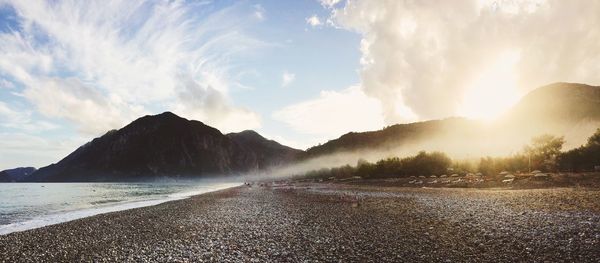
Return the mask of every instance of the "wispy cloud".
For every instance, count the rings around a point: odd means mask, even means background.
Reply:
[[[274,119],[285,123],[298,132],[317,138],[321,141],[334,138],[343,134],[349,131],[356,131],[375,130],[383,127],[383,116],[381,110],[381,106],[377,100],[367,96],[361,91],[359,87],[351,87],[341,91],[321,91],[319,97],[288,106],[278,111],[273,114]]]
[[[0,79],[0,89],[14,89],[15,87],[14,83],[11,82],[5,79],[1,78]]]
[[[291,84],[295,80],[296,76],[294,73],[292,73],[285,71],[282,75],[282,87],[285,87]]]
[[[266,18],[265,13],[266,15],[266,11],[260,4],[259,6],[258,4],[254,6],[255,11],[254,12],[254,16],[259,20],[265,20]]]
[[[45,116],[66,119],[76,124],[82,133],[99,134],[109,129],[116,128],[144,113],[174,109],[187,117],[200,119],[218,127],[232,130],[257,127],[261,124],[258,115],[250,111],[234,106],[228,95],[232,81],[230,71],[236,67],[229,63],[231,59],[241,53],[261,47],[263,43],[243,33],[248,17],[239,14],[260,10],[236,5],[209,14],[203,10],[203,3],[193,4],[176,1],[4,1],[1,6],[14,8],[19,26],[12,31],[0,33],[0,72],[15,80],[2,86],[16,85],[22,87],[22,95],[36,107],[39,112]],[[244,123],[236,122],[244,118]]]
[[[0,132],[0,165],[1,169],[19,166],[29,166],[42,167],[56,161],[57,156],[65,156],[72,151],[85,142],[85,138],[79,136],[63,138],[62,140],[50,140],[37,135],[33,135],[21,132],[13,133],[8,133]]]
[[[52,123],[44,121],[38,120],[34,120],[32,117],[33,113],[29,110],[18,110],[11,107],[7,104],[3,102],[0,102],[0,127],[10,128],[21,132],[38,133],[50,130],[56,129],[59,127]]]
[[[322,23],[319,18],[319,17],[315,15],[309,16],[311,17],[306,18],[306,23],[313,27],[316,27],[322,25]]]
[[[321,5],[325,6],[323,7],[331,8],[335,7],[337,4],[341,2],[341,0],[320,0]]]

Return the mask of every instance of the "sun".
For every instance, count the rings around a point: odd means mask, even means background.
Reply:
[[[520,97],[517,86],[517,76],[515,67],[519,60],[520,56],[519,52],[515,51],[508,51],[498,54],[491,64],[483,69],[467,86],[466,92],[459,107],[458,114],[465,117],[484,120],[493,120],[508,109],[517,102]]]

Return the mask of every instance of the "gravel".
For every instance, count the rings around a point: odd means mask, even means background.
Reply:
[[[527,190],[435,189],[333,184],[296,184],[290,185],[243,186],[159,205],[100,215],[42,228],[0,236],[0,262],[54,262],[67,261],[124,262],[403,262],[513,262],[517,261],[558,262],[597,262],[600,257],[600,193],[597,189],[568,188]]]

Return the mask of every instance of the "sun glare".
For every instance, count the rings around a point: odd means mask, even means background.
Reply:
[[[459,115],[476,119],[491,120],[497,117],[515,103],[519,98],[519,93],[517,87],[517,76],[515,72],[515,67],[520,57],[519,52],[513,51],[506,51],[498,55],[494,62],[480,72],[470,83],[464,96],[458,112]]]

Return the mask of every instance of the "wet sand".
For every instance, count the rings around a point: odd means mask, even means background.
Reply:
[[[597,262],[600,258],[600,191],[595,188],[566,188],[515,190],[384,187],[378,186],[316,183],[312,184],[297,184],[239,187],[148,207],[100,215],[42,228],[0,236],[0,262],[116,261],[149,262],[161,261],[176,262],[301,262],[310,261],[339,262],[484,262],[546,261]]]

